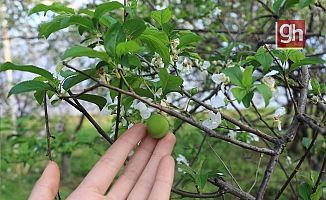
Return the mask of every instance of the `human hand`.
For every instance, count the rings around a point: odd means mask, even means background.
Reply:
[[[164,137],[158,140],[153,138],[148,135],[146,126],[142,124],[136,124],[124,133],[118,139],[106,152],[100,159],[80,184],[71,194],[67,199],[74,200],[76,199],[81,200],[85,199],[90,200],[100,200],[104,199],[108,200],[125,199],[154,199],[169,200],[174,174],[174,160],[170,155],[176,141],[175,136],[170,132]],[[50,161],[49,162],[40,178],[36,183],[30,195],[29,200],[53,200],[55,197],[59,188],[60,178],[60,173],[58,165],[54,162]],[[117,174],[131,151],[139,142],[141,141],[135,152],[127,164],[122,173],[110,189],[107,194],[105,194]]]

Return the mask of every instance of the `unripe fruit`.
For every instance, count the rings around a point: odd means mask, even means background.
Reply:
[[[149,135],[154,138],[157,139],[164,137],[167,133],[169,128],[169,124],[166,118],[163,116],[159,114],[154,114],[150,116],[147,121],[147,127]]]
[[[192,88],[190,92],[191,94],[192,95],[198,94],[196,93],[198,92],[197,88]]]

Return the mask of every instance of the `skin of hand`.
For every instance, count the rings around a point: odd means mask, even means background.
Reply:
[[[146,126],[142,124],[136,124],[121,135],[118,139],[106,152],[95,165],[76,189],[70,195],[67,199],[70,200],[105,200],[135,199],[139,200],[148,199],[155,200],[153,199],[168,200],[169,198],[174,176],[174,159],[170,156],[176,141],[175,136],[170,132],[164,137],[160,139],[154,139],[148,135]],[[49,161],[43,173],[35,185],[30,195],[29,200],[53,200],[58,192],[60,181],[60,171],[58,166],[54,161]],[[129,154],[138,143],[139,144],[135,152],[130,159],[117,180],[107,193],[107,190],[127,158]]]

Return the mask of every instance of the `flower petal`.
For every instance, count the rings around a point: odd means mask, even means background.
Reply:
[[[220,98],[219,96],[215,96],[215,97],[211,99],[211,103],[212,107],[217,108],[224,107],[225,105],[224,99]]]
[[[279,73],[280,72],[276,70],[272,70],[272,71],[268,73],[263,77],[271,76]]]
[[[281,107],[277,109],[274,114],[273,117],[278,118],[282,116],[286,113],[286,109],[283,107]]]

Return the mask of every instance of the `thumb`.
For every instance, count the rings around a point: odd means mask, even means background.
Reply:
[[[60,172],[59,167],[55,162],[51,161],[49,161],[44,171],[39,179],[34,186],[32,191],[29,197],[29,200],[53,200],[56,196],[58,192],[60,183]]]

